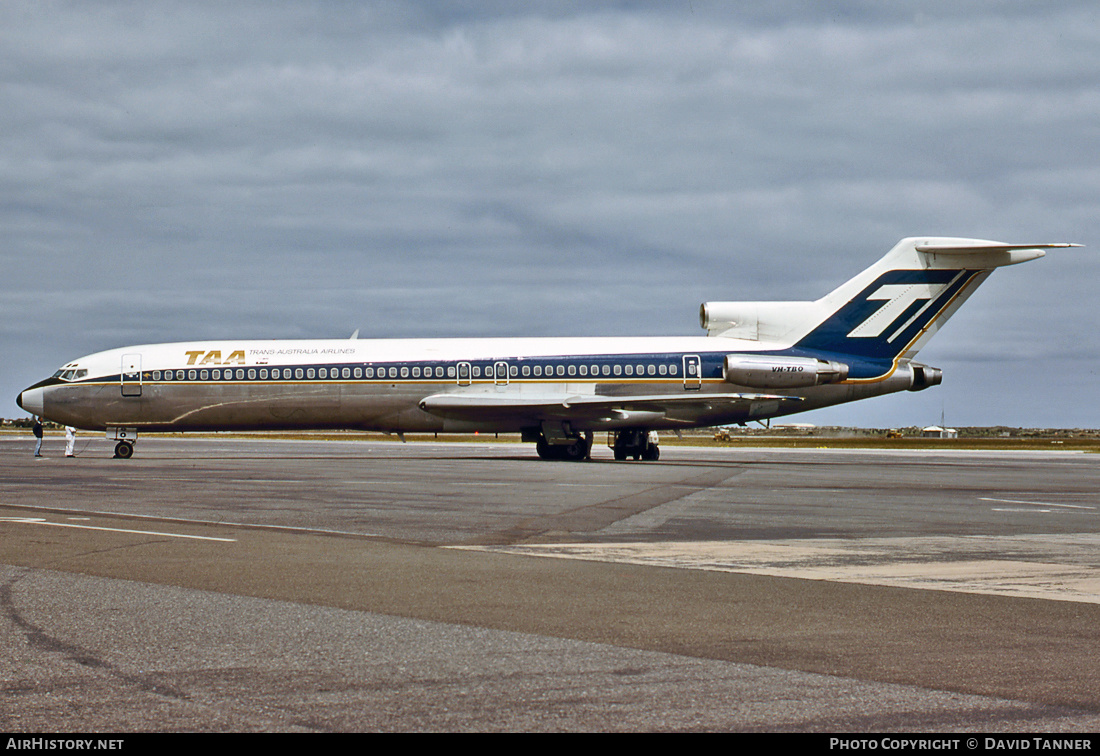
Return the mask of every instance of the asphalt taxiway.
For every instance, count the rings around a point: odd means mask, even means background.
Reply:
[[[658,463],[613,462],[605,449],[590,463],[541,462],[528,445],[142,438],[131,461],[110,460],[110,443],[97,437],[74,458],[33,459],[30,439],[0,440],[0,726],[10,731],[114,730],[859,730],[1095,731],[1100,723],[1100,668],[1093,659],[1100,632],[1100,456],[1065,452],[933,452],[664,448]]]

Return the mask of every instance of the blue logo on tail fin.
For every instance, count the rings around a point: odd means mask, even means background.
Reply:
[[[874,362],[891,362],[909,347],[982,270],[921,269],[917,270],[895,270],[885,273],[859,293],[795,345],[795,349],[859,357]]]

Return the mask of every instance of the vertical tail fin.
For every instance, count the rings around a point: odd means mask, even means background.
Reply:
[[[954,238],[907,238],[898,243],[889,253],[875,264],[818,301],[828,316],[795,344],[796,348],[852,355],[872,360],[891,361],[912,358],[996,268],[1042,258],[1048,248],[1076,246],[1068,244],[1006,244],[992,241]]]
[[[877,374],[900,359],[910,359],[996,268],[1044,257],[1044,249],[1080,246],[1073,244],[1008,244],[985,240],[939,237],[904,238],[880,260],[821,299],[811,302],[705,303],[700,318],[711,335],[771,342],[779,348],[801,353],[846,357],[853,365],[853,378]],[[864,370],[854,369],[862,361]]]

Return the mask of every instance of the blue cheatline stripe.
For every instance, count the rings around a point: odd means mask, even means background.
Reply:
[[[461,378],[476,383],[493,382],[498,364],[507,365],[507,381],[594,382],[662,381],[684,382],[684,357],[698,357],[700,365],[699,376],[690,375],[688,379],[721,380],[725,351],[708,353],[664,353],[613,355],[581,355],[538,357],[513,357],[469,360],[377,362],[309,364],[266,366],[187,367],[141,371],[141,382],[169,385],[176,383],[295,382],[413,382],[454,383],[459,381],[460,366],[470,371]],[[121,379],[115,375],[71,383],[113,383]]]

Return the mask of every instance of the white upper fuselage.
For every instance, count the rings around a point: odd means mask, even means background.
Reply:
[[[567,358],[661,353],[744,352],[780,350],[784,345],[737,339],[716,339],[708,337],[546,337],[540,338],[278,340],[238,340],[202,341],[138,345],[95,353],[71,362],[67,366],[87,369],[89,377],[118,375],[123,355],[140,354],[142,370],[221,367],[227,365],[246,367],[344,364],[349,362],[370,363],[452,362],[560,357]]]

